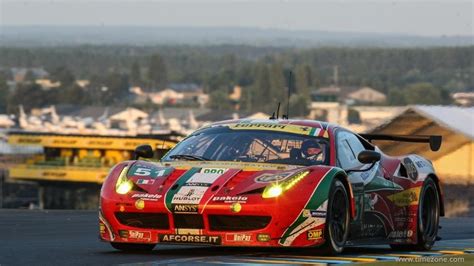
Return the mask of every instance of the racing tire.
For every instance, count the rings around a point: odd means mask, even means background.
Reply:
[[[416,244],[404,244],[400,245],[394,244],[390,245],[393,250],[408,250],[429,251],[435,243],[437,236],[439,226],[440,212],[440,202],[438,190],[435,181],[431,178],[427,178],[424,183],[421,191],[418,210],[417,229],[417,238],[418,240]]]
[[[322,247],[322,253],[336,255],[342,253],[349,234],[350,211],[349,213],[350,204],[348,193],[343,183],[338,179],[334,179],[329,192],[327,212],[325,231],[324,235],[326,240]]]
[[[111,246],[116,249],[122,251],[128,251],[132,252],[143,251],[150,251],[154,249],[155,245],[156,244],[138,244],[126,243],[110,242]]]

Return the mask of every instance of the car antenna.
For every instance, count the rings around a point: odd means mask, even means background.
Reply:
[[[276,119],[279,119],[280,103],[279,101],[278,104],[276,114]]]
[[[278,102],[277,110],[276,111],[276,115],[275,112],[273,112],[271,117],[268,118],[271,120],[279,119],[279,118],[280,102]]]
[[[285,119],[289,119],[289,110],[290,100],[291,86],[292,72],[290,69],[289,73],[288,82],[288,87],[287,104],[287,110],[286,115],[282,115],[282,118]]]

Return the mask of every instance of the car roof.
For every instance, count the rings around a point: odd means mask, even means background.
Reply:
[[[299,119],[236,119],[232,120],[228,120],[216,122],[211,124],[210,126],[219,125],[233,124],[244,123],[267,123],[287,125],[294,125],[311,127],[315,128],[319,128],[323,130],[330,130],[334,128],[339,126],[334,124],[322,121],[313,120]]]

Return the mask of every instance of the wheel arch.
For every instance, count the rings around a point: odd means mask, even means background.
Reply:
[[[354,195],[352,189],[352,188],[348,179],[348,176],[342,171],[341,171],[337,173],[334,178],[340,180],[343,184],[347,192],[348,190],[349,194],[349,199],[350,203],[349,205],[350,209],[350,213],[351,219],[354,219],[356,216],[356,207]]]
[[[435,182],[438,193],[440,208],[440,216],[444,217],[445,215],[444,196],[444,195],[440,180],[436,174],[432,173],[427,176],[427,177],[433,179],[434,183]]]

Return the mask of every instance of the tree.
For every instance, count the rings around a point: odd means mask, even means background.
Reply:
[[[9,94],[9,90],[6,81],[1,76],[0,79],[0,113],[2,113],[6,111],[8,100]]]
[[[296,87],[297,93],[304,96],[304,97],[309,98],[310,96],[310,89],[313,84],[312,71],[310,66],[308,65],[301,65],[296,68],[295,73],[295,77]]]
[[[76,80],[73,74],[67,67],[63,66],[62,66],[53,70],[50,75],[52,80],[54,81],[58,81],[61,83],[61,87],[65,88],[71,86],[75,81]]]
[[[394,106],[399,106],[406,105],[405,95],[403,91],[401,89],[397,88],[393,88],[389,90],[387,98],[388,100],[388,104]]]
[[[225,90],[214,90],[210,95],[210,99],[209,106],[211,109],[218,110],[231,110],[232,105]]]
[[[417,83],[408,86],[404,90],[406,104],[424,104],[431,105],[442,104],[443,100],[441,97],[441,93],[440,89],[435,88],[432,84],[428,83]]]
[[[159,90],[165,88],[167,84],[167,69],[164,61],[160,55],[159,54],[155,54],[151,56],[149,66],[148,72],[148,76],[151,88],[149,88],[153,91]]]
[[[141,72],[139,63],[136,61],[132,64],[130,73],[130,77],[132,84],[133,85],[140,85],[142,82]]]

